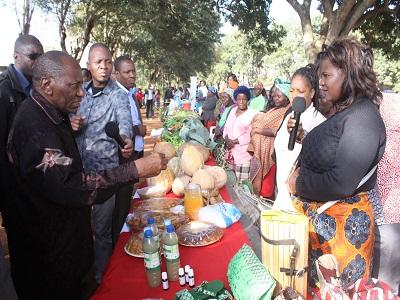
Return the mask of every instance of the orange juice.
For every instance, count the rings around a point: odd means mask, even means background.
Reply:
[[[185,188],[185,195],[184,200],[185,214],[192,220],[198,220],[198,213],[200,208],[203,207],[203,198],[202,198],[200,185],[192,183],[189,183]]]

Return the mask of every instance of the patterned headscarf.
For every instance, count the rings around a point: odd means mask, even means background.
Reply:
[[[247,100],[249,101],[251,97],[251,93],[249,89],[245,86],[240,86],[236,89],[235,90],[233,94],[233,98],[234,96],[235,101],[237,101],[237,98],[238,94],[245,94],[247,96]]]
[[[274,86],[284,93],[287,98],[290,98],[290,82],[284,79],[278,78],[274,81]]]

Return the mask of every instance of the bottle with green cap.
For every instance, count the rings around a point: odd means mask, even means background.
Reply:
[[[158,244],[153,235],[151,228],[145,226],[144,233],[143,244],[144,260],[146,272],[147,279],[149,287],[156,287],[160,286],[161,282],[161,270]]]
[[[177,281],[179,278],[180,258],[179,252],[178,239],[174,226],[171,224],[166,227],[166,230],[163,235],[163,246],[164,254],[166,262],[166,267],[169,281]]]

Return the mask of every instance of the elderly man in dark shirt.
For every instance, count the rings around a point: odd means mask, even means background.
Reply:
[[[6,220],[10,251],[12,276],[20,299],[80,299],[83,279],[93,263],[93,245],[90,218],[90,209],[91,205],[108,199],[118,184],[131,182],[139,177],[147,177],[157,175],[166,165],[166,160],[160,154],[153,154],[144,158],[110,169],[99,172],[84,173],[81,159],[75,141],[68,114],[77,110],[84,95],[81,71],[76,61],[67,54],[57,51],[49,51],[39,58],[33,67],[33,93],[20,107],[11,130],[8,148],[9,156],[16,181],[15,193],[10,202],[6,203],[4,213]]]

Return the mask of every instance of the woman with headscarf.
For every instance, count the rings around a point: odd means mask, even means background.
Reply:
[[[250,174],[250,163],[252,156],[248,153],[247,149],[250,143],[251,123],[254,117],[258,112],[253,109],[248,107],[248,102],[251,96],[250,91],[246,86],[239,86],[234,93],[234,98],[238,105],[232,109],[228,117],[224,127],[223,136],[225,140],[225,146],[227,150],[227,159],[232,162],[236,174],[237,180],[239,184],[246,180],[249,180]]]
[[[216,95],[217,91],[215,87],[211,86],[209,87],[208,88],[208,92],[207,97],[205,101],[202,106],[202,118],[204,126],[208,129],[212,126],[216,126],[216,118],[214,112],[214,110],[216,106],[217,100],[218,100]]]
[[[260,162],[260,168],[252,182],[253,188],[256,195],[260,195],[264,197],[270,198],[273,194],[275,182],[275,168],[272,156],[274,149],[274,142],[276,134],[284,118],[286,112],[290,107],[290,102],[288,98],[284,93],[286,92],[284,85],[278,84],[276,88],[280,91],[274,94],[271,100],[266,108],[266,112],[257,114],[252,123],[251,142],[249,146],[248,151],[254,155]]]

